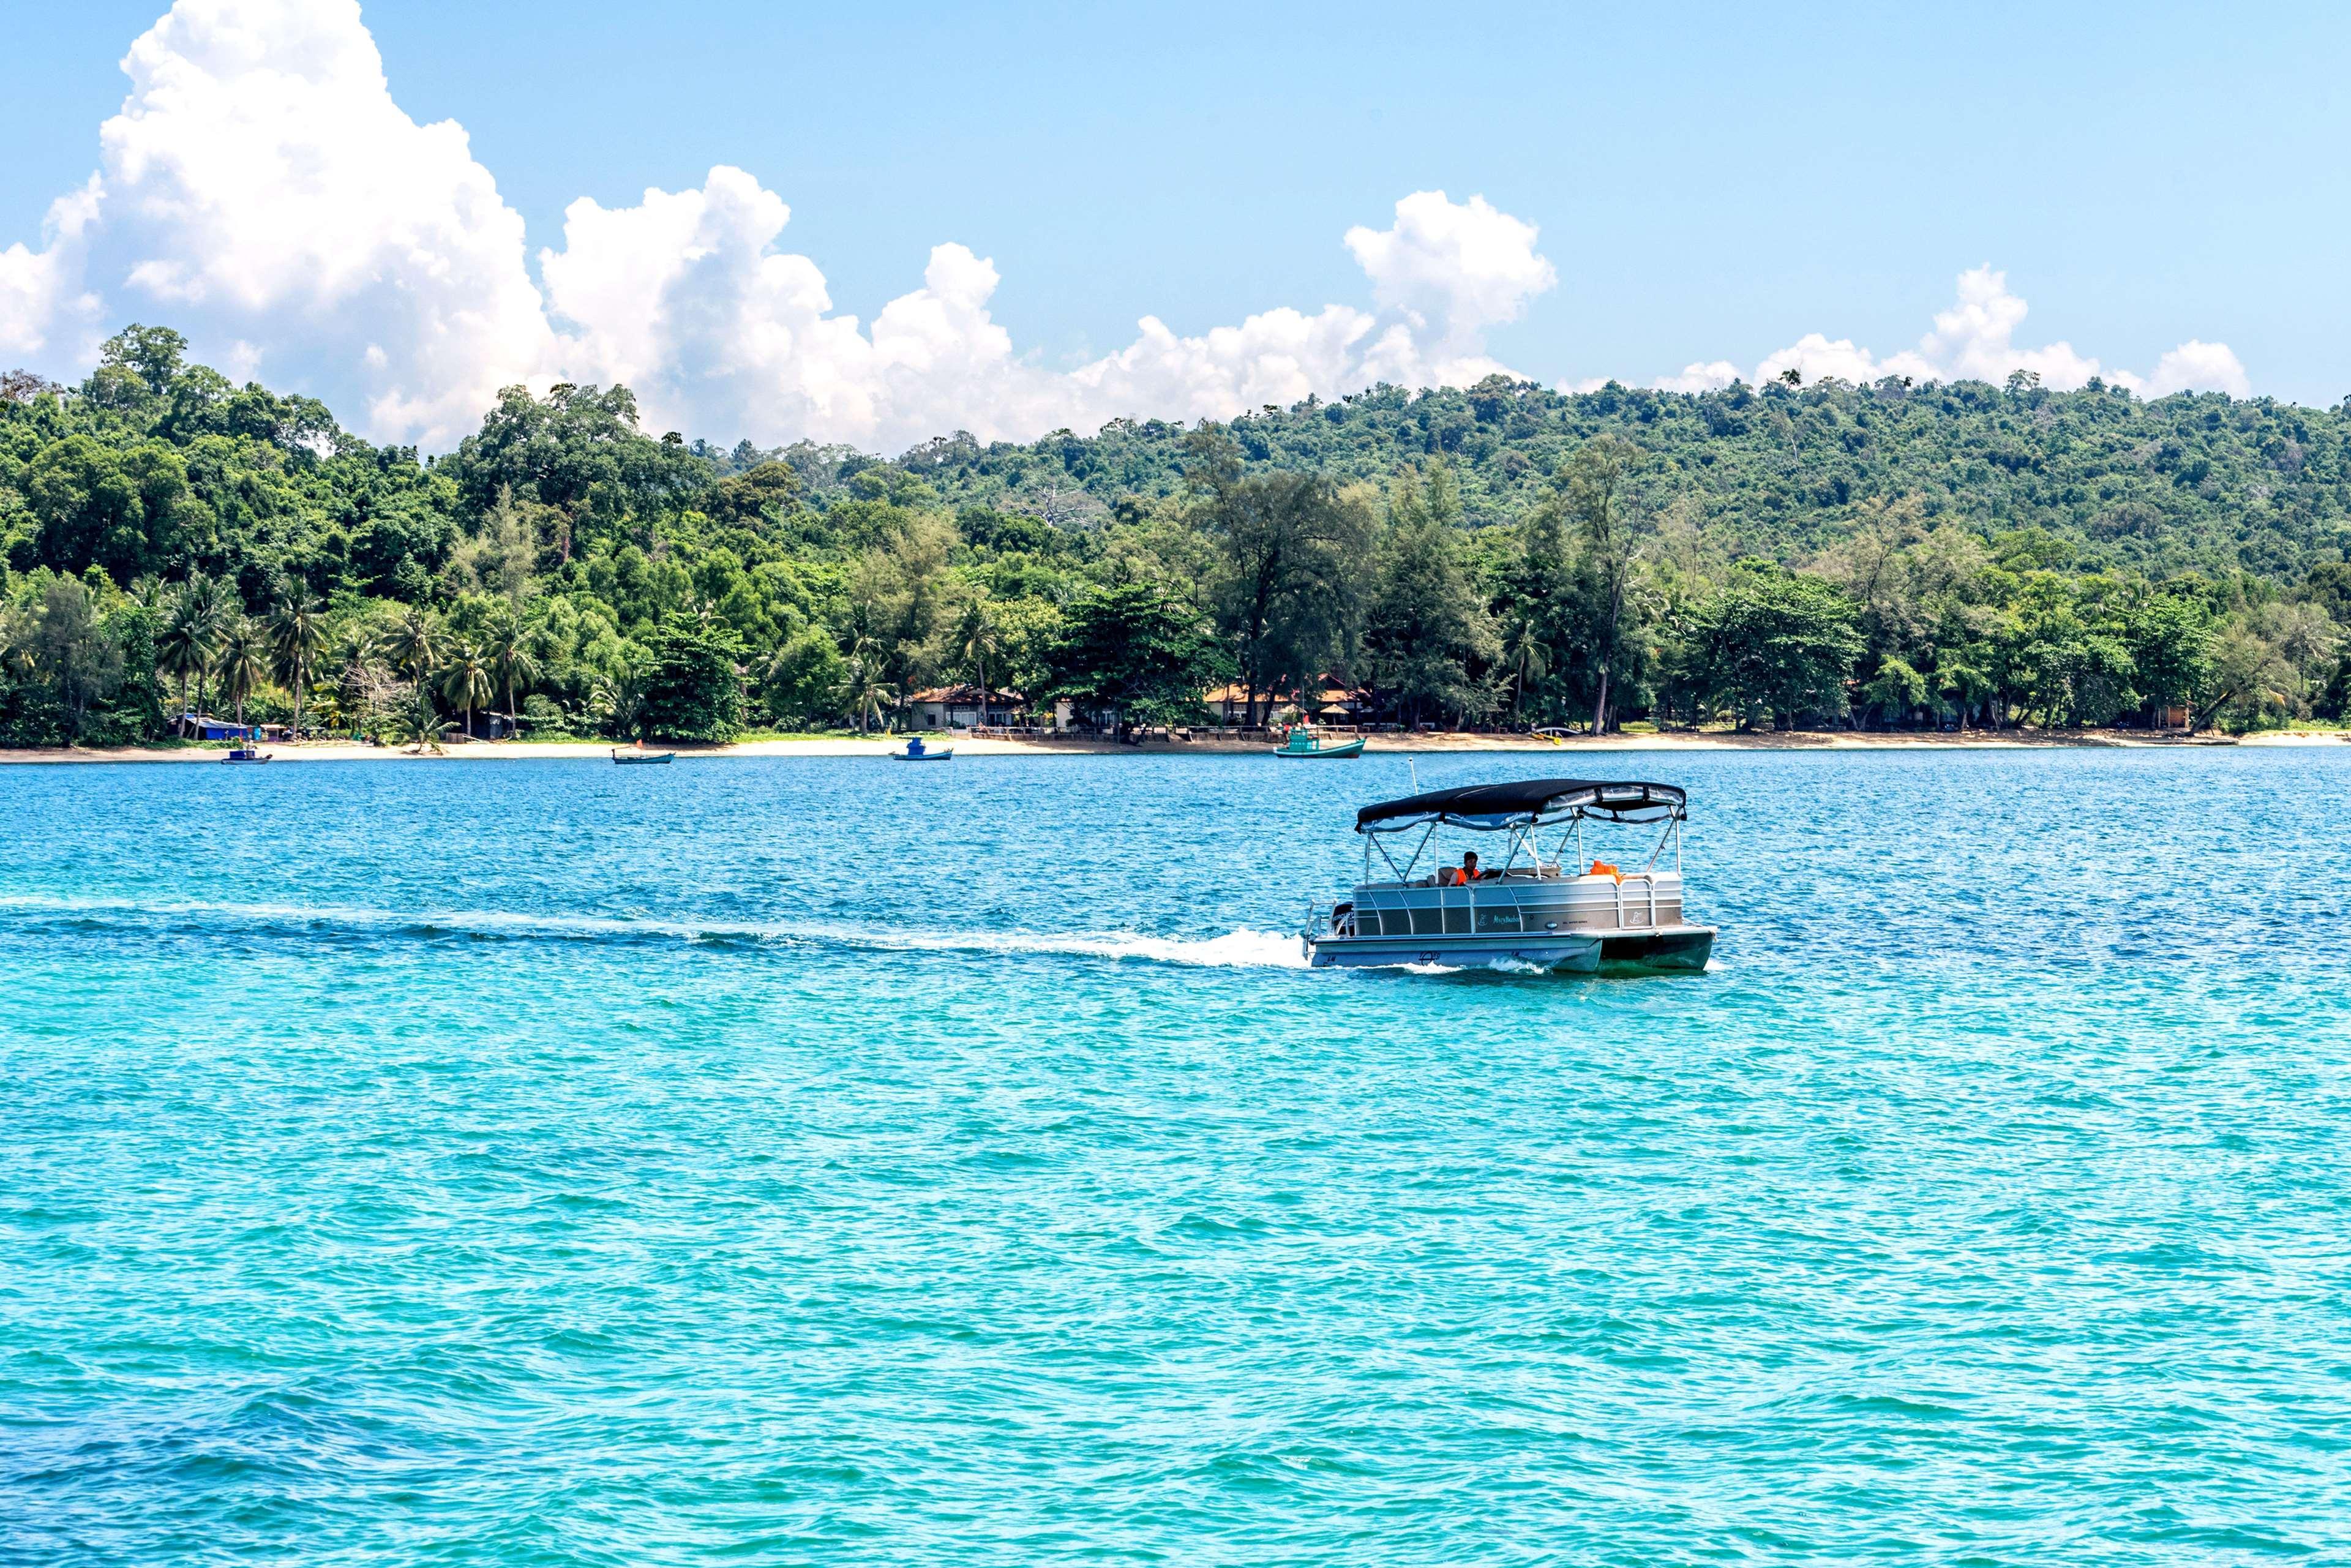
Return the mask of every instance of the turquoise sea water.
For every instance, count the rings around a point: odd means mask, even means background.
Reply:
[[[1430,758],[1422,786],[1592,769],[1687,784],[1692,913],[1724,928],[1708,975],[1633,981],[1303,970],[1288,931],[1353,874],[1352,807],[1411,786],[1401,760],[1300,768],[1262,759],[689,759],[664,770],[542,762],[0,769],[0,1557],[13,1563],[2177,1563],[2351,1560],[2351,946],[2346,946],[2351,754],[2193,752]]]

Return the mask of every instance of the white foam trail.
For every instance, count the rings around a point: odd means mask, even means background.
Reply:
[[[883,951],[1056,954],[1199,967],[1303,968],[1309,966],[1296,936],[1243,928],[1206,938],[1163,937],[1133,933],[1076,934],[888,930],[834,925],[722,922],[580,915],[539,915],[500,911],[400,911],[342,905],[312,906],[195,901],[144,902],[129,899],[31,895],[0,895],[0,907],[67,913],[224,917],[254,921],[567,936],[665,936],[685,941],[768,941],[820,943]]]
[[[1056,935],[1020,933],[915,933],[828,932],[825,936],[862,945],[926,950],[982,951],[1006,953],[1057,953],[1202,967],[1305,968],[1310,966],[1295,935],[1239,928],[1213,938],[1159,937],[1130,933]]]

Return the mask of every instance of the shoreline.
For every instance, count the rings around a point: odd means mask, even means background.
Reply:
[[[1918,735],[1862,732],[1669,732],[1531,742],[1527,737],[1444,733],[1373,737],[1365,756],[1483,753],[1541,755],[1583,751],[1960,751],[2061,749],[2158,749],[2229,746],[2296,747],[2351,745],[2351,732],[2285,730],[2233,737],[2158,737],[2140,731],[2003,732]],[[505,741],[455,744],[440,756],[342,742],[307,741],[262,746],[272,761],[329,762],[403,762],[605,759],[613,748],[609,743]],[[1211,740],[1126,746],[1097,739],[978,739],[940,737],[958,753],[967,757],[1060,756],[1271,755],[1270,743]],[[676,744],[647,748],[675,751],[683,757],[884,757],[904,744],[904,737],[889,739],[841,737],[748,741],[716,746]],[[147,764],[219,764],[226,747],[193,747],[0,749],[0,765]]]

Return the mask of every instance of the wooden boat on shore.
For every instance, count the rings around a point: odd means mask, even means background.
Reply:
[[[1359,736],[1342,740],[1325,740],[1314,735],[1308,727],[1301,725],[1290,728],[1282,746],[1273,752],[1277,758],[1290,758],[1338,759],[1360,757],[1364,750],[1364,739]]]
[[[1680,862],[1680,826],[1687,818],[1686,791],[1660,784],[1552,779],[1441,789],[1362,808],[1355,829],[1364,839],[1364,876],[1349,899],[1313,912],[1301,939],[1312,967],[1404,965],[1520,967],[1554,973],[1692,972],[1706,968],[1716,930],[1686,921]],[[1663,827],[1644,869],[1628,872],[1584,854],[1586,821]],[[1481,868],[1473,851],[1449,867],[1437,855],[1426,874],[1415,875],[1440,827],[1501,836],[1500,864]],[[1408,860],[1398,865],[1388,848],[1392,837],[1417,831]],[[1556,825],[1564,829],[1546,853],[1539,831]],[[1372,875],[1375,851],[1390,874],[1384,881]],[[1659,864],[1668,845],[1675,853],[1670,870]]]
[[[611,760],[617,765],[657,765],[673,763],[675,752],[630,752],[614,748],[611,752]]]

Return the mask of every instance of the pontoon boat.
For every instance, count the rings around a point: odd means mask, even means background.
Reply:
[[[1421,964],[1531,967],[1571,974],[1609,970],[1694,971],[1705,968],[1716,932],[1684,919],[1679,836],[1687,808],[1683,789],[1654,783],[1542,779],[1435,790],[1361,809],[1355,829],[1364,839],[1364,876],[1351,899],[1314,912],[1301,938],[1314,967]],[[1585,855],[1586,821],[1661,827],[1646,864],[1631,872]],[[1433,847],[1441,827],[1498,837],[1502,852],[1484,866],[1444,865]],[[1554,826],[1562,830],[1546,852],[1541,832]],[[1412,852],[1399,864],[1389,846],[1407,842]],[[1374,881],[1374,852],[1390,875]]]

